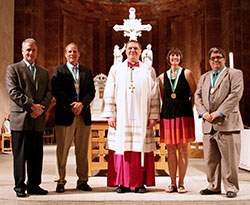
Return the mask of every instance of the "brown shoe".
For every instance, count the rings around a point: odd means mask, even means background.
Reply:
[[[237,193],[235,192],[230,191],[226,192],[226,197],[231,198],[235,198],[237,195]]]
[[[63,184],[57,184],[56,191],[57,193],[61,193],[65,192],[65,189]]]
[[[201,190],[200,193],[202,195],[210,195],[221,194],[221,191],[212,191],[208,189],[203,189],[205,190]]]

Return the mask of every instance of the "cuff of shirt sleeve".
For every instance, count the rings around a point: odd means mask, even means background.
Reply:
[[[202,112],[201,112],[199,116],[199,118],[202,118],[203,114],[208,111],[206,111],[206,110]]]
[[[224,117],[224,116],[221,112],[217,111],[216,112],[221,116],[219,117]]]

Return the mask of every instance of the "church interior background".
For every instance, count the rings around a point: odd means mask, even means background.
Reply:
[[[149,24],[153,27],[150,32],[143,32],[142,37],[138,37],[144,50],[148,44],[152,44],[153,58],[153,63],[157,76],[167,69],[165,57],[168,50],[174,46],[180,48],[184,56],[183,67],[192,69],[197,83],[201,74],[210,69],[208,65],[207,51],[214,46],[222,47],[227,53],[234,52],[234,66],[244,71],[244,81],[245,85],[244,94],[240,106],[243,119],[245,125],[250,125],[250,107],[248,103],[250,99],[250,88],[248,84],[250,72],[248,68],[250,63],[249,41],[250,37],[250,1],[246,0],[150,0],[58,0],[49,1],[28,0],[2,0],[0,4],[1,16],[0,27],[1,51],[0,58],[2,62],[0,73],[1,82],[0,91],[0,117],[1,123],[9,112],[9,100],[5,88],[5,75],[7,65],[21,60],[21,42],[28,37],[34,37],[37,41],[39,50],[37,63],[48,69],[51,77],[54,67],[65,62],[64,57],[64,46],[73,41],[77,43],[81,52],[80,63],[90,68],[95,76],[101,73],[107,75],[113,62],[113,51],[115,44],[122,48],[129,38],[123,36],[123,32],[117,32],[112,28],[116,24],[123,25],[123,20],[128,18],[130,7],[134,7],[136,11],[136,18],[141,19],[143,24]]]
[[[110,68],[114,62],[113,54],[115,45],[122,49],[128,38],[123,36],[123,32],[117,32],[113,29],[114,25],[122,25],[124,19],[128,19],[131,6],[136,9],[136,18],[142,20],[142,24],[148,24],[152,26],[151,31],[142,31],[142,37],[138,37],[144,51],[149,43],[153,52],[153,65],[157,76],[169,68],[166,62],[166,53],[173,47],[178,47],[183,52],[184,58],[183,67],[192,70],[197,84],[201,74],[209,70],[207,52],[212,47],[220,47],[228,53],[233,51],[234,67],[242,70],[244,74],[244,93],[240,103],[240,108],[244,124],[250,127],[250,88],[249,84],[250,78],[250,0],[49,0],[44,1],[38,0],[0,0],[0,58],[1,62],[0,75],[0,124],[10,112],[10,101],[5,86],[5,79],[6,69],[8,65],[22,60],[21,47],[22,41],[30,36],[38,41],[38,57],[36,63],[48,69],[51,78],[55,66],[65,63],[64,54],[64,47],[72,41],[78,44],[81,55],[80,60],[81,64],[90,68],[93,72],[93,76],[99,84],[99,89],[103,90],[104,86],[103,82],[108,74]],[[91,129],[93,139],[89,146],[89,163],[89,176],[97,170],[107,169],[107,151],[105,147],[105,136],[107,132],[107,124],[93,124]],[[248,170],[241,185],[248,187],[250,164],[249,134],[250,130],[243,130],[246,134],[242,140],[242,147],[240,168]],[[158,146],[155,154],[156,170],[168,170],[167,159],[162,153],[166,153],[164,146]],[[53,108],[47,112],[48,117],[47,126],[53,126]],[[52,203],[58,198],[61,204],[63,199],[60,195],[49,195]],[[3,185],[8,191],[4,191],[4,195],[8,192],[12,193],[12,189],[6,185],[3,179],[6,175],[1,175]],[[156,141],[159,145],[159,127],[156,126],[155,137]],[[50,175],[46,175],[50,189],[54,189]],[[249,195],[248,188],[243,188],[242,197],[247,200],[245,196]],[[94,100],[97,106],[101,105],[101,100]],[[67,198],[74,198],[75,194],[67,194]],[[196,198],[191,194],[193,204]],[[5,203],[11,203],[11,201],[4,199]],[[113,192],[110,192],[112,200],[114,197]],[[55,160],[55,153],[50,159]],[[2,155],[2,161],[4,158],[9,155]],[[126,59],[124,51],[122,59]],[[227,56],[227,66],[229,66],[229,60]],[[80,199],[85,200],[84,194]],[[51,108],[56,101],[52,101]],[[182,198],[176,195],[175,199]],[[80,195],[76,195],[78,201]],[[191,184],[196,186],[197,182]],[[159,196],[157,191],[157,202]],[[96,161],[96,156],[100,157]],[[50,165],[50,161],[45,165]],[[197,199],[197,203],[202,202]],[[55,150],[54,146],[50,147]]]

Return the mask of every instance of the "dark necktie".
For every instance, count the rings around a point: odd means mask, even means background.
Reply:
[[[214,72],[213,75],[214,79],[216,79],[218,73],[216,72]]]

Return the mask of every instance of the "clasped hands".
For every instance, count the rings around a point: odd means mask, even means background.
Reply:
[[[74,102],[69,105],[72,106],[71,111],[76,115],[80,115],[82,110],[83,106],[82,102]]]
[[[108,120],[108,125],[113,128],[116,129],[116,117],[110,117]],[[151,119],[149,119],[148,122],[147,126],[150,128],[152,128],[157,124],[157,120]]]
[[[202,116],[202,118],[211,123],[216,119],[221,116],[215,111],[211,113],[207,112],[205,112]]]
[[[40,116],[44,111],[45,106],[44,106],[40,104],[32,104],[30,108],[32,112],[30,114],[31,118],[35,118],[34,119]]]

